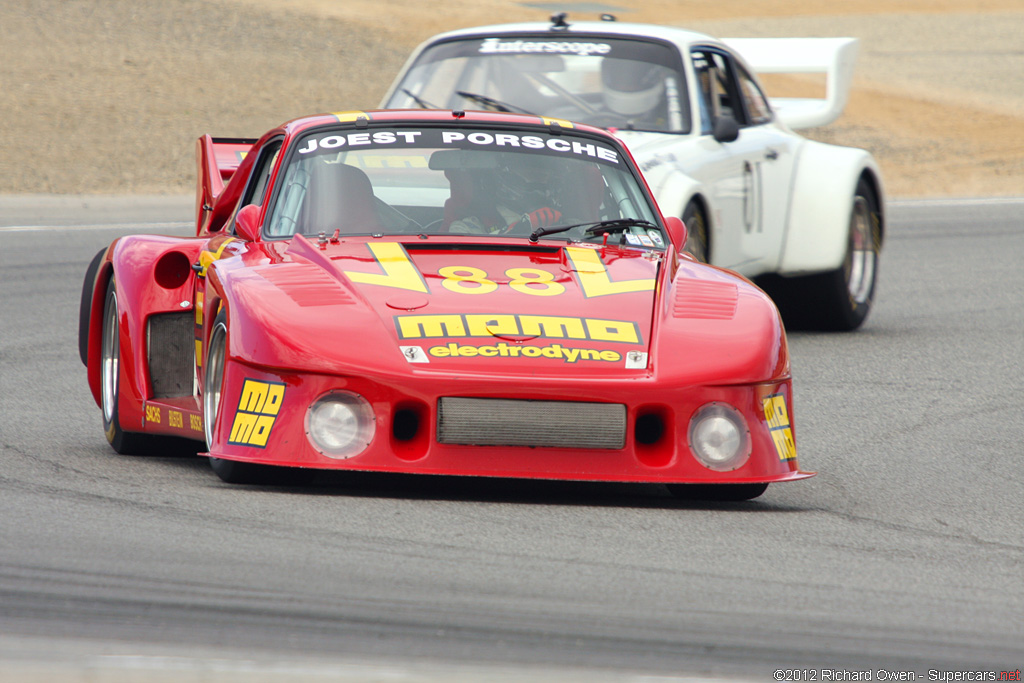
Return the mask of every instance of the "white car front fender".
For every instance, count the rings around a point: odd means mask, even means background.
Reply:
[[[884,199],[881,195],[880,171],[869,153],[860,149],[836,146],[808,140],[802,147],[796,166],[792,204],[778,272],[784,275],[801,275],[833,270],[841,266],[846,253],[853,200],[859,179],[866,173],[872,180],[880,213]]]
[[[702,186],[700,182],[688,175],[676,169],[666,167],[663,172],[647,172],[646,178],[658,204],[659,208],[664,216],[673,216],[681,218],[690,200],[697,194],[702,194]]]

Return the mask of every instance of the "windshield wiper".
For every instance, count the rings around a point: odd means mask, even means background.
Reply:
[[[530,234],[529,238],[530,242],[537,242],[541,236],[556,234],[580,227],[588,226],[584,232],[586,234],[601,234],[620,231],[635,226],[639,226],[657,228],[657,225],[647,220],[634,218],[624,218],[608,220],[587,222],[561,226],[539,227]]]
[[[518,113],[537,116],[532,112],[512,104],[505,103],[493,98],[483,95],[462,91],[456,91],[456,94],[483,107],[487,110],[509,113]]]
[[[423,109],[438,109],[438,107],[431,104],[427,102],[412,92],[408,89],[402,87],[401,92],[405,94],[409,97],[414,100],[419,107]]]

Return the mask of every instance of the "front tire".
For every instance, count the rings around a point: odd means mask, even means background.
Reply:
[[[848,232],[846,253],[842,264],[835,270],[816,275],[790,278],[771,276],[759,277],[758,282],[775,301],[788,328],[836,331],[852,331],[861,326],[872,308],[876,286],[881,235],[878,201],[866,180],[861,179],[858,183],[852,206]]]
[[[222,393],[227,353],[227,341],[228,335],[226,311],[222,310],[216,317],[210,339],[206,361],[203,389],[203,419],[207,450],[212,447],[222,404]],[[312,471],[234,461],[210,456],[209,460],[212,469],[223,482],[233,484],[261,484],[293,485],[305,483],[312,479]]]

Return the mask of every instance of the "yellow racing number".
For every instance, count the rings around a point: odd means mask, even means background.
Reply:
[[[456,293],[473,294],[486,294],[495,291],[498,286],[494,281],[487,279],[487,273],[479,268],[464,266],[450,266],[439,269],[438,274],[444,277],[442,284],[445,288]]]
[[[565,290],[564,286],[554,280],[554,275],[546,270],[526,268],[515,268],[506,270],[505,275],[510,278],[509,286],[516,291],[537,296],[550,296],[562,294]]]

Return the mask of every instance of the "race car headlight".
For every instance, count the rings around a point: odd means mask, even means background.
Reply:
[[[729,471],[737,469],[747,461],[751,452],[751,440],[746,421],[738,410],[724,403],[714,402],[702,406],[692,417],[689,425],[688,438],[691,451],[701,464],[710,469],[717,471]]]
[[[308,437],[313,446],[325,456],[341,459],[352,457],[363,451],[372,440],[375,430],[375,418],[371,407],[367,401],[357,394],[345,391],[334,391],[322,396],[312,403],[307,411],[305,425]]]

